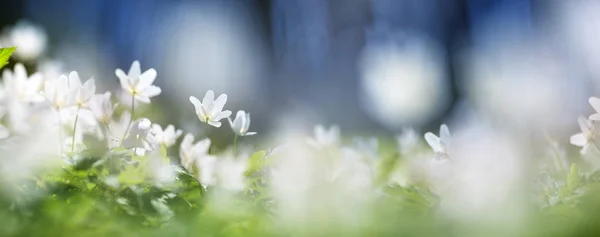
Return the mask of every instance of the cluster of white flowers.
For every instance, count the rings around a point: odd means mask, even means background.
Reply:
[[[581,130],[581,133],[576,134],[570,137],[570,143],[576,146],[581,147],[581,155],[588,155],[599,152],[599,148],[597,142],[598,135],[600,134],[600,98],[592,97],[589,98],[589,102],[596,112],[587,118],[580,116],[577,120]]]

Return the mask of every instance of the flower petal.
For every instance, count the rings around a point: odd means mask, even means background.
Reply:
[[[600,112],[600,98],[594,97],[590,97],[589,100],[590,105],[593,107],[596,112]]]
[[[139,86],[142,88],[148,87],[148,86],[152,85],[155,80],[157,76],[157,73],[155,69],[151,68],[152,69],[149,69],[139,76],[140,80],[139,82]]]
[[[116,68],[115,73],[119,80],[120,84],[122,88],[123,89],[127,91],[127,87],[128,89],[130,87],[128,79],[128,77],[123,70],[119,69],[117,69]]]
[[[576,146],[583,147],[588,143],[587,139],[583,133],[579,133],[570,137],[570,143]]]
[[[221,94],[213,103],[213,105],[210,111],[206,111],[211,114],[212,117],[215,117],[220,113],[224,106],[227,100],[227,95],[225,94]],[[222,118],[224,118],[223,116]]]
[[[141,74],[141,67],[139,61],[137,61],[137,60],[133,62],[128,73],[128,77],[131,78],[136,78],[140,76]]]
[[[213,121],[208,121],[207,123],[212,126],[216,127],[220,127],[221,126],[221,122]]]
[[[205,95],[202,101],[202,104],[206,105],[204,106],[209,106],[213,103],[214,99],[214,92],[212,90],[208,90]]]
[[[440,138],[430,132],[429,132],[425,134],[424,137],[426,141],[429,145],[434,151],[435,152],[440,152],[441,150],[440,142]]]

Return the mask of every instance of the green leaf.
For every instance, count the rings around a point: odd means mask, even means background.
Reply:
[[[246,176],[249,176],[258,171],[264,166],[265,166],[265,158],[267,154],[267,151],[263,150],[261,151],[255,152],[248,160],[248,166],[247,164]]]
[[[578,168],[576,164],[572,164],[570,170],[569,174],[568,174],[566,182],[567,186],[567,188],[571,193],[575,191],[575,190],[579,185],[580,181],[580,177],[578,172]]]
[[[0,68],[1,68],[7,64],[9,59],[12,54],[16,49],[16,45],[15,47],[7,48],[0,48]]]

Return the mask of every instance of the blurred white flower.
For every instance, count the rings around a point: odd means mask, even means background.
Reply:
[[[43,85],[43,78],[42,74],[37,72],[29,76],[28,76],[25,68],[23,64],[17,63],[14,68],[14,72],[9,69],[4,69],[2,76],[4,84],[2,89],[2,95],[3,99],[17,99],[22,102],[38,102],[43,101],[43,97],[39,95]]]
[[[590,97],[589,100],[589,102],[596,112],[596,113],[593,114],[589,116],[589,119],[595,121],[600,121],[600,98],[594,97]]]
[[[20,21],[13,27],[10,30],[7,37],[8,42],[5,43],[18,47],[14,54],[16,58],[27,61],[34,60],[38,58],[44,51],[46,47],[47,43],[47,36],[45,32],[42,27],[38,26],[26,21]]]
[[[314,139],[310,139],[309,142],[312,146],[319,147],[328,147],[333,146],[339,143],[340,137],[340,130],[338,126],[337,125],[333,125],[328,129],[327,129],[322,125],[319,124],[314,127]]]
[[[59,110],[72,105],[72,102],[69,97],[71,91],[69,88],[69,81],[66,75],[61,75],[59,78],[51,80],[46,81],[44,87],[42,94],[44,96],[54,109]]]
[[[194,136],[190,134],[186,134],[181,142],[179,154],[181,163],[184,168],[191,172],[196,160],[201,159],[202,157],[211,156],[208,154],[211,143],[211,139],[207,138],[198,141],[194,144]]]
[[[155,134],[156,140],[159,142],[157,143],[164,146],[167,148],[171,146],[176,143],[177,139],[182,135],[183,131],[180,129],[176,130],[174,126],[173,125],[169,125],[163,130],[161,126],[158,124],[153,124],[152,127],[153,133]]]
[[[378,139],[375,137],[370,137],[366,138],[360,137],[355,137],[353,141],[354,141],[354,148],[362,153],[367,155],[372,158],[374,158],[378,157],[379,143]]]
[[[72,94],[71,93],[72,98],[71,99],[74,104],[81,108],[88,108],[88,103],[92,98],[95,94],[95,90],[96,88],[95,83],[95,79],[91,78],[82,84],[81,80],[77,72],[73,71],[68,75],[68,84]]]
[[[440,135],[439,137],[434,134],[430,132],[429,132],[424,135],[425,139],[429,145],[434,151],[439,156],[447,158],[449,155],[449,148],[451,141],[452,138],[450,132],[448,128],[445,124],[442,124],[440,128]]]
[[[250,124],[250,114],[242,110],[241,110],[236,113],[236,118],[232,121],[229,117],[227,118],[231,127],[231,128],[236,135],[241,136],[249,136],[257,134],[256,132],[248,132],[248,131]]]
[[[92,97],[88,104],[89,108],[92,112],[97,120],[103,123],[108,125],[117,106],[116,104],[112,104],[111,99],[111,92],[106,92],[103,94],[97,94]]]
[[[223,108],[227,100],[227,94],[221,94],[215,101],[214,96],[214,91],[210,90],[206,92],[206,93],[201,103],[196,97],[192,96],[189,97],[190,102],[194,105],[196,113],[201,122],[207,123],[213,126],[218,127],[222,126],[220,120],[228,117],[231,115],[231,111],[227,110],[222,111]]]
[[[214,175],[215,175],[214,180],[216,181],[216,185],[220,188],[232,191],[239,191],[243,190],[244,186],[244,174],[246,170],[247,164],[247,160],[243,158],[237,157],[222,157],[221,159],[217,159],[213,164],[216,165]]]
[[[419,136],[417,132],[414,129],[410,128],[405,128],[399,136],[397,136],[397,140],[400,153],[404,155],[408,154],[415,150],[419,142]]]
[[[582,132],[574,135],[570,137],[570,143],[576,146],[582,147],[581,152],[583,154],[587,153],[592,146],[596,146],[595,141],[598,134],[600,128],[596,122],[588,120],[584,117],[580,116],[578,119],[578,123],[580,127]]]
[[[142,73],[139,61],[134,61],[131,66],[129,71],[127,75],[122,69],[116,69],[115,74],[119,79],[122,89],[126,92],[131,95],[137,100],[141,102],[150,103],[150,98],[158,95],[161,93],[161,89],[159,87],[152,85],[155,79],[156,79],[157,73],[155,69],[151,68]]]
[[[146,151],[154,151],[157,147],[158,143],[151,127],[151,120],[143,118],[134,122],[129,130],[128,135],[123,142],[123,146],[129,149],[133,149],[136,156],[141,156],[145,155]]]

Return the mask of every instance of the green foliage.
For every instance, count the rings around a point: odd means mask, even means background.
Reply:
[[[0,48],[0,68],[4,67],[7,64],[10,57],[16,49],[18,47],[14,46],[16,47],[4,48]]]

